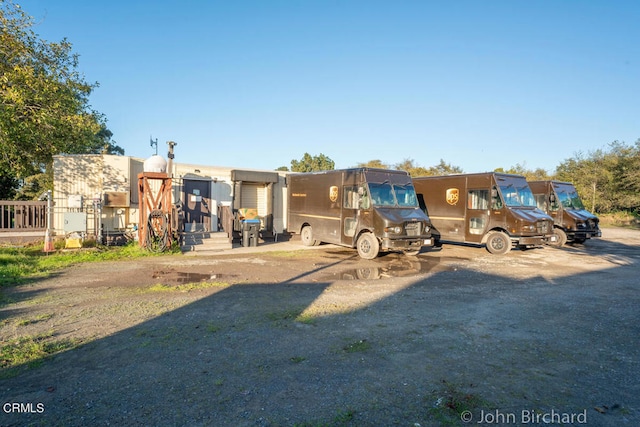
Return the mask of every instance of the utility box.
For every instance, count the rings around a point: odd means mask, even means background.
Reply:
[[[78,209],[82,209],[83,205],[83,196],[79,194],[72,194],[68,196],[68,208]]]
[[[86,213],[82,212],[65,212],[64,215],[64,224],[63,229],[65,233],[78,232],[86,232],[87,228],[87,218]]]

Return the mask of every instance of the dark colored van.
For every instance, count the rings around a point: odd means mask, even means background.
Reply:
[[[356,248],[360,257],[370,259],[377,257],[380,251],[401,251],[409,255],[417,255],[423,246],[432,246],[431,223],[427,215],[420,209],[411,178],[406,171],[365,168],[347,169],[308,173],[291,174],[287,176],[288,198],[288,232],[300,233],[304,245],[316,245],[322,242],[330,243]]]
[[[557,240],[549,243],[559,247],[567,243],[582,243],[593,237],[601,237],[601,231],[599,227],[599,218],[585,209],[576,189],[572,183],[559,181],[549,180],[545,181],[530,181],[529,184],[536,200],[537,206],[552,217],[554,221],[554,232]]]
[[[533,194],[525,178],[519,175],[488,172],[484,173],[421,177],[412,179],[419,198],[423,200],[425,208],[437,233],[436,240],[484,245],[491,254],[506,254],[514,246],[525,248],[541,246],[550,239],[554,239],[552,218],[537,208]]]

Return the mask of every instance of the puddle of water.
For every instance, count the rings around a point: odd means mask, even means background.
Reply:
[[[324,275],[321,280],[327,281],[334,280],[374,280],[395,277],[406,277],[423,275],[429,272],[442,271],[456,271],[455,267],[441,263],[441,258],[421,259],[410,259],[407,257],[403,256],[389,260],[380,260],[379,265],[371,266],[366,266],[342,270]]]
[[[229,276],[228,274],[207,273],[192,273],[186,272],[164,271],[154,271],[152,275],[153,279],[161,278],[165,281],[172,282],[179,284],[215,281],[219,281]]]
[[[178,272],[176,282],[179,283],[192,283],[199,282],[218,281],[224,279],[222,278],[228,275],[218,274],[212,274],[192,273],[188,273]]]

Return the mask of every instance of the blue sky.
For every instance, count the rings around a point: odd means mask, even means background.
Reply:
[[[597,150],[616,140],[632,144],[640,137],[640,1],[520,1],[375,1],[250,0],[244,1],[75,1],[17,0],[26,13],[36,18],[35,32],[48,42],[67,38],[80,56],[79,69],[88,81],[101,84],[90,97],[92,107],[105,115],[114,140],[130,155],[145,158],[156,152],[149,144],[150,135],[158,139],[159,154],[166,155],[166,140],[177,141],[176,162],[273,170],[306,153],[328,155],[340,169],[376,158],[392,165],[408,158],[424,168],[444,161],[472,173],[519,165],[552,171],[568,157]]]

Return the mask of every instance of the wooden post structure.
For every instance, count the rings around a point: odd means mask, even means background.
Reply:
[[[139,207],[139,227],[138,232],[140,246],[158,252],[163,251],[171,246],[173,233],[172,226],[172,180],[167,173],[155,172],[143,172],[138,175]]]

